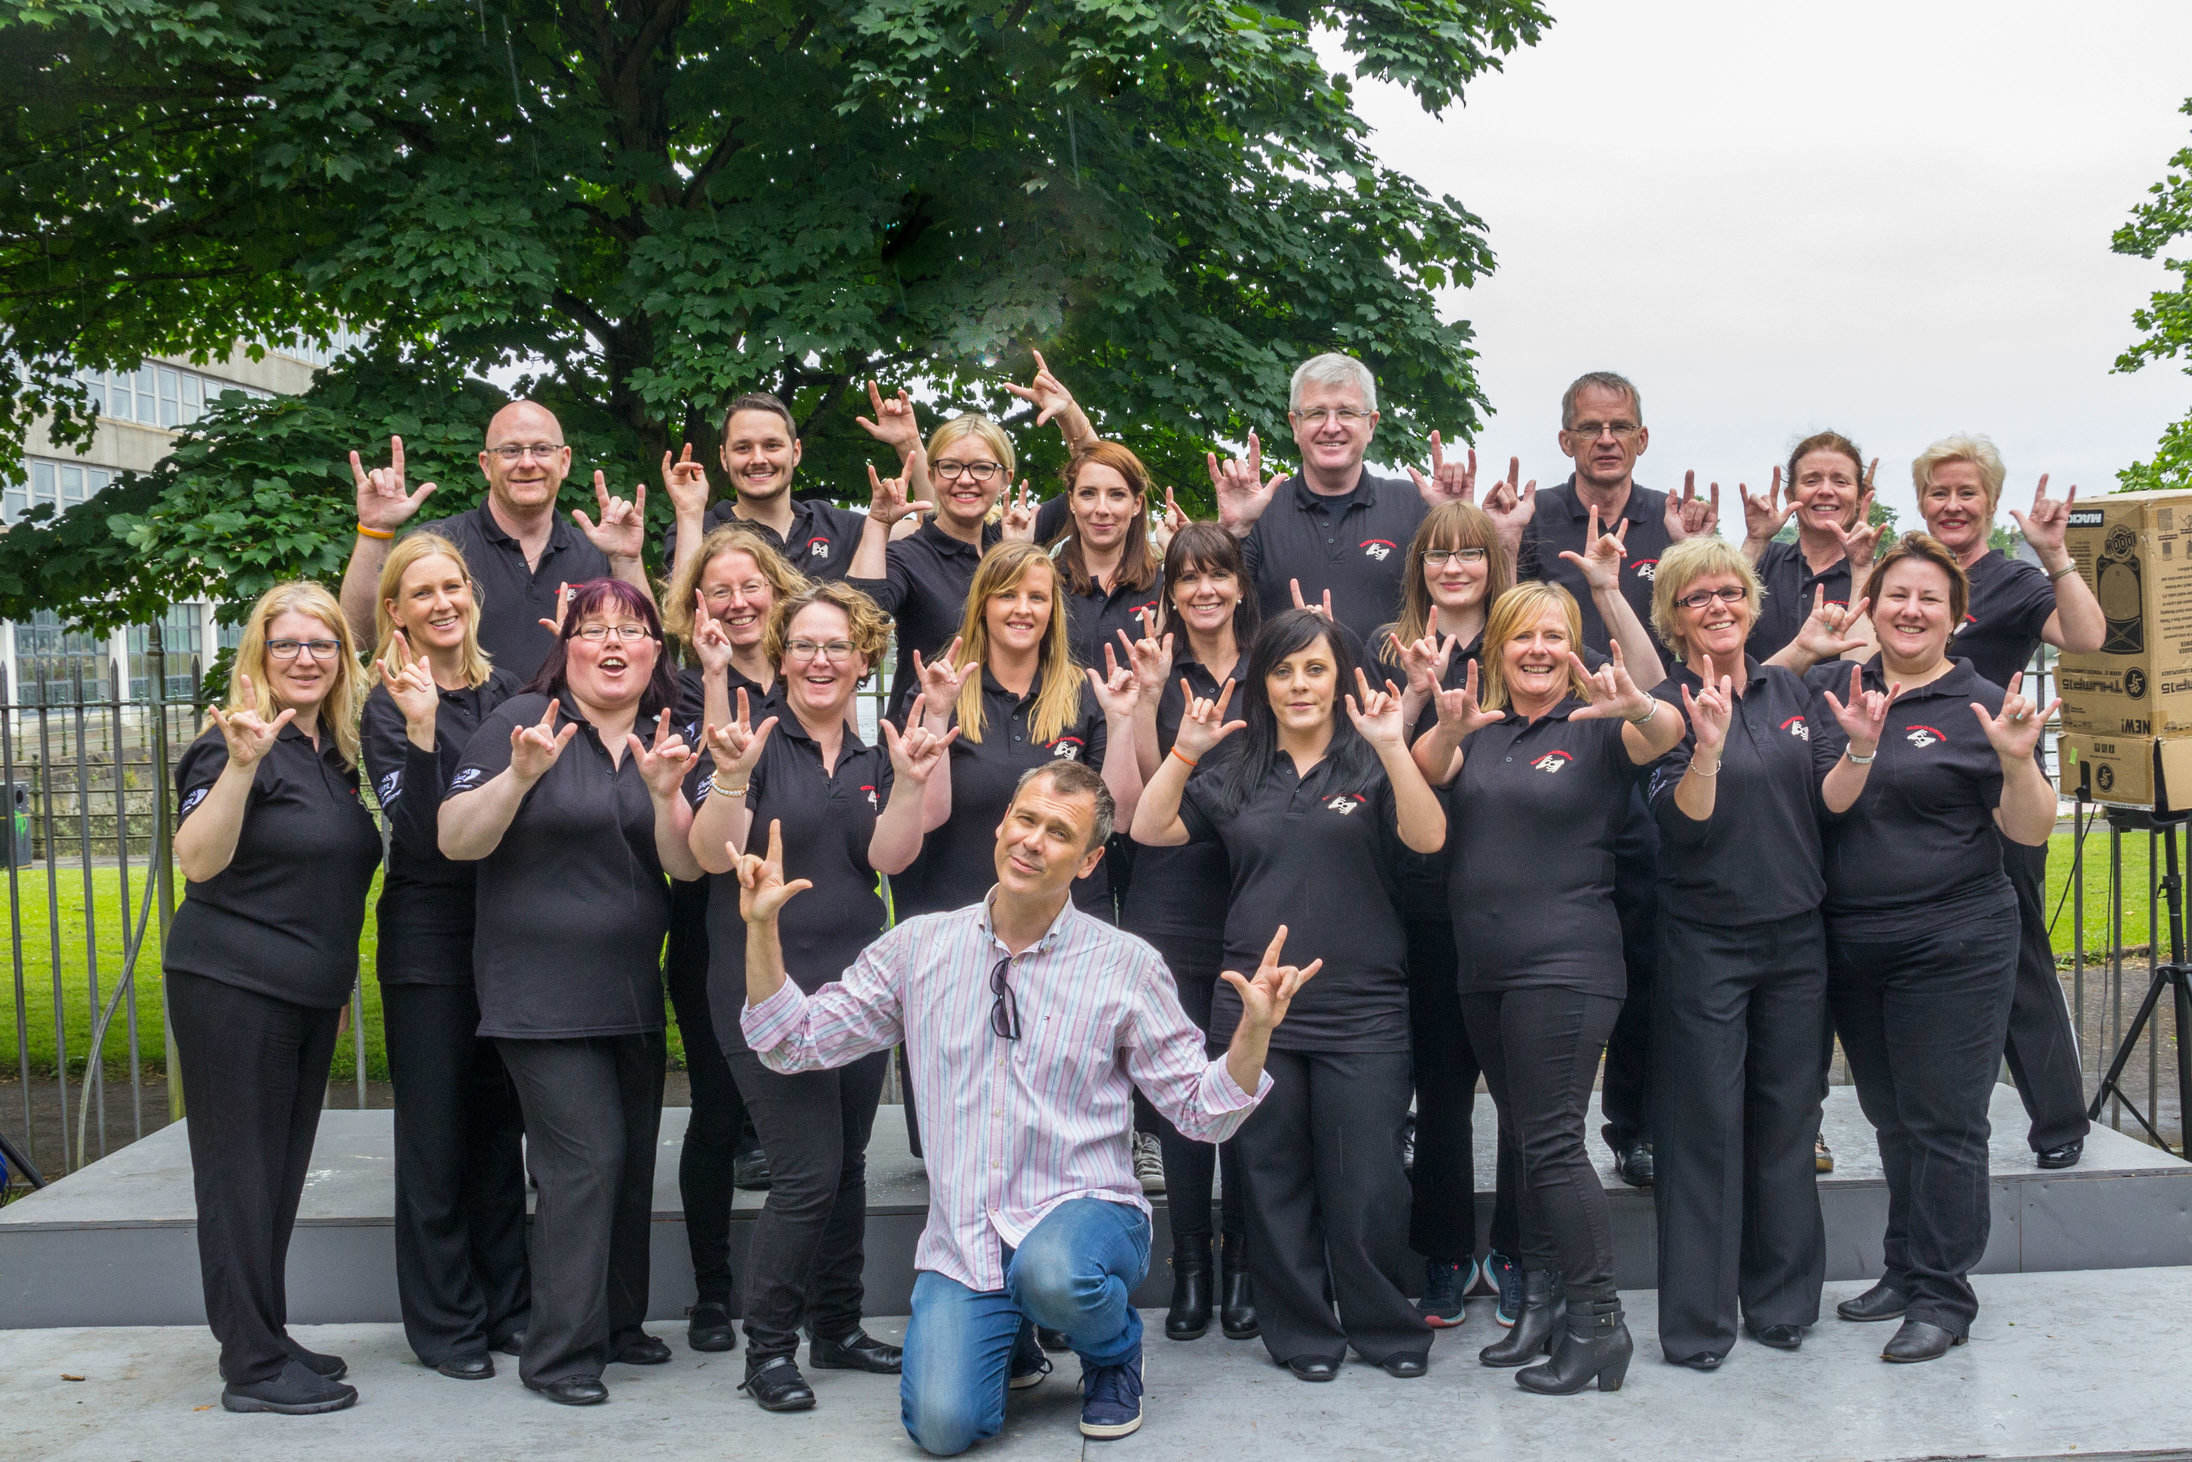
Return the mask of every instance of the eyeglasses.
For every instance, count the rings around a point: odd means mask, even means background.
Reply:
[[[270,639],[265,646],[268,659],[279,662],[290,662],[305,654],[316,660],[332,660],[340,651],[340,642],[333,639],[296,640],[298,639]]]
[[[613,625],[595,622],[581,625],[575,631],[575,636],[593,643],[601,643],[613,637],[626,642],[632,642],[651,637],[650,632],[644,624],[633,622],[625,622]]]
[[[487,447],[487,451],[505,463],[514,463],[529,455],[542,460],[552,459],[557,453],[566,449],[565,444],[543,443],[505,444]]]
[[[1627,440],[1642,429],[1639,423],[1623,420],[1610,422],[1583,421],[1565,429],[1569,435],[1587,440],[1595,440],[1600,436],[1610,432],[1616,439]]]
[[[855,647],[851,642],[843,640],[817,641],[801,638],[786,640],[784,648],[787,659],[811,660],[826,656],[832,660],[845,660],[852,657]]]
[[[1481,547],[1425,550],[1422,556],[1426,567],[1435,570],[1443,567],[1451,560],[1465,566],[1480,566],[1487,561],[1487,550]]]
[[[1358,423],[1369,420],[1373,413],[1351,408],[1316,408],[1291,412],[1292,417],[1297,421],[1314,427],[1333,422],[1345,427],[1352,427]]]
[[[1680,597],[1675,601],[1680,607],[1694,611],[1701,610],[1716,602],[1732,604],[1747,598],[1748,591],[1745,586],[1729,585],[1714,590],[1700,590]]]
[[[1016,999],[1007,981],[1010,968],[1010,957],[999,960],[992,971],[989,982],[994,998],[990,1018],[990,1026],[994,1034],[1003,1039],[1018,1041],[1021,1037],[1021,1028]]]
[[[946,459],[933,464],[937,476],[948,479],[966,478],[979,485],[987,484],[1004,470],[1000,464],[993,462],[964,462],[953,459]]]

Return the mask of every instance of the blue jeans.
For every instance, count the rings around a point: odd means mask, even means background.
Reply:
[[[1150,1221],[1134,1206],[1097,1199],[1075,1199],[1062,1204],[1036,1225],[1019,1248],[1005,1253],[1005,1286],[1001,1291],[978,1292],[931,1270],[919,1273],[913,1291],[901,1379],[902,1421],[913,1441],[932,1454],[954,1456],[1002,1429],[1012,1353],[1025,1323],[1062,1331],[1088,1368],[1125,1363],[1140,1355],[1143,1325],[1130,1296],[1147,1272],[1151,1235]]]

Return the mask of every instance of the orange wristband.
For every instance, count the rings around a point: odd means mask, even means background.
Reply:
[[[1184,755],[1175,744],[1169,754],[1176,757],[1191,769],[1199,765],[1199,760]]]
[[[356,525],[356,533],[360,536],[383,541],[392,541],[395,536],[393,532],[369,528],[361,522]]]

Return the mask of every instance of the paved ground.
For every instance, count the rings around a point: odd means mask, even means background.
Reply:
[[[1269,1364],[1257,1343],[1151,1341],[1146,1426],[1135,1438],[1084,1445],[1076,1432],[1072,1358],[1043,1387],[1015,1399],[1006,1435],[977,1457],[1150,1459],[1443,1457],[1663,1459],[2024,1458],[2133,1453],[2151,1459],[2192,1445],[2185,1395],[2192,1363],[2192,1269],[1988,1277],[1980,1282],[1984,1309],[1971,1344],[1928,1366],[1886,1367],[1875,1356],[1890,1327],[1823,1323],[1796,1355],[1743,1343],[1717,1375],[1699,1375],[1658,1361],[1650,1292],[1625,1295],[1639,1354],[1623,1392],[1542,1399],[1518,1391],[1508,1374],[1478,1367],[1473,1352],[1495,1333],[1485,1302],[1474,1303],[1468,1325],[1439,1339],[1429,1378],[1400,1383],[1357,1363],[1329,1386],[1305,1386]],[[818,1372],[819,1410],[802,1416],[767,1416],[735,1392],[742,1358],[695,1356],[667,1325],[677,1358],[663,1369],[611,1368],[612,1403],[589,1411],[559,1408],[522,1390],[511,1363],[490,1383],[449,1382],[415,1365],[393,1325],[352,1325],[299,1330],[304,1343],[345,1354],[364,1397],[352,1411],[321,1418],[238,1417],[220,1411],[211,1339],[198,1329],[0,1331],[0,1454],[12,1459],[214,1458],[234,1462],[316,1455],[346,1459],[740,1457],[837,1462],[918,1456],[898,1426],[895,1382],[882,1378]],[[1862,1285],[1829,1285],[1828,1304]],[[899,1322],[877,1321],[875,1332],[897,1338]]]

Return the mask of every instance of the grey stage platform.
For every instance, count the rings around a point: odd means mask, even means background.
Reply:
[[[0,1211],[0,1322],[9,1326],[188,1325],[204,1322],[195,1252],[194,1210],[184,1129],[174,1125]],[[2013,1089],[2002,1084],[1993,1099],[1993,1230],[1982,1273],[2192,1265],[2192,1165],[2105,1128],[2094,1131],[2080,1167],[2057,1174],[2037,1171],[2022,1140],[2025,1118]],[[324,1115],[290,1256],[290,1317],[299,1324],[390,1321],[398,1318],[393,1274],[391,1113],[332,1110]],[[1826,1132],[1838,1158],[1837,1172],[1821,1181],[1829,1244],[1828,1278],[1859,1279],[1876,1274],[1887,1199],[1870,1133],[1850,1088],[1836,1087],[1826,1107]],[[911,1256],[927,1203],[926,1181],[906,1150],[901,1112],[884,1108],[871,1145],[866,1279],[871,1313],[904,1313],[912,1281]],[[677,1159],[687,1111],[665,1111],[656,1190],[651,1314],[663,1320],[680,1316],[693,1294],[676,1183]],[[1607,1177],[1615,1221],[1618,1284],[1633,1291],[1654,1285],[1654,1218],[1651,1197]],[[1489,1223],[1492,1105],[1479,1095],[1477,1159],[1480,1212]],[[741,1193],[732,1232],[733,1266],[739,1268],[759,1196]],[[1161,1305],[1170,1285],[1160,1258],[1136,1300]],[[1160,1199],[1154,1254],[1168,1253],[1168,1229]]]

